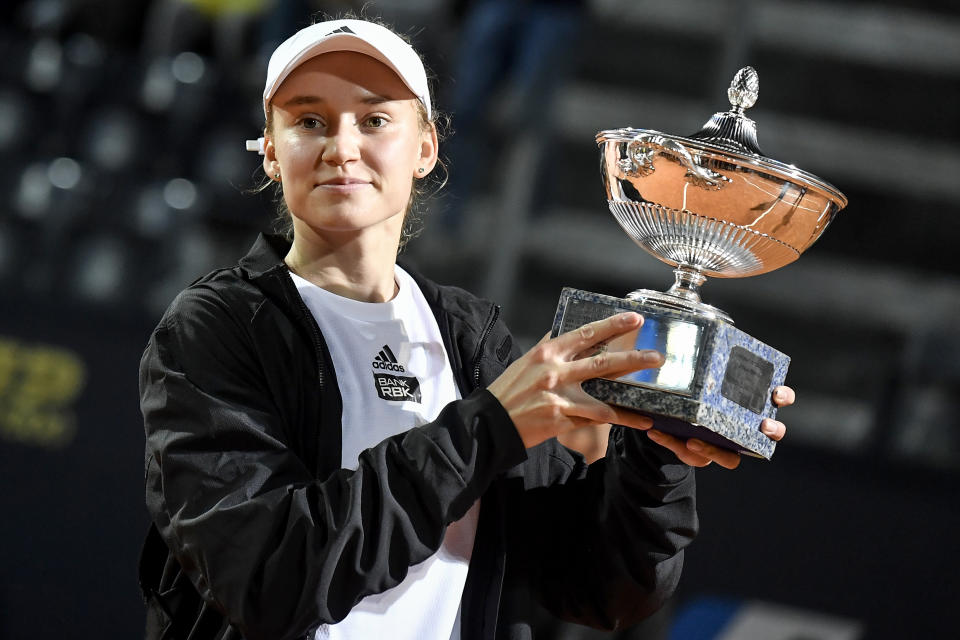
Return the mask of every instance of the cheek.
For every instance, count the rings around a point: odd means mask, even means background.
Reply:
[[[395,140],[378,155],[381,167],[390,172],[391,177],[395,180],[410,181],[414,176],[420,161],[420,142],[407,138]]]
[[[307,145],[302,144],[288,144],[278,148],[277,153],[277,157],[286,174],[292,175],[300,175],[312,170],[313,166],[313,160],[316,156]]]
[[[309,150],[302,143],[292,144],[287,140],[280,140],[276,141],[276,155],[282,176],[281,184],[282,194],[287,207],[294,215],[305,207],[305,199],[312,187],[312,162]]]

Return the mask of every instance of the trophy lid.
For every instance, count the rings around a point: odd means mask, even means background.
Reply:
[[[631,141],[641,134],[648,133],[664,139],[676,141],[683,146],[696,152],[701,157],[751,166],[772,172],[791,182],[826,193],[841,209],[847,205],[847,198],[833,185],[813,174],[802,170],[794,165],[767,157],[759,146],[756,122],[746,115],[745,111],[756,103],[759,95],[759,75],[753,67],[745,66],[736,73],[726,93],[732,107],[727,111],[714,113],[698,132],[687,136],[678,136],[647,129],[623,128],[600,131],[596,137],[598,144],[614,140]]]
[[[835,186],[793,165],[767,157],[759,147],[756,123],[744,113],[758,101],[759,85],[757,71],[746,66],[736,74],[727,92],[731,109],[713,114],[700,130],[689,136],[676,136],[649,129],[622,128],[600,131],[596,139],[601,148],[601,167],[610,210],[624,231],[643,249],[679,270],[683,276],[668,293],[695,301],[699,296],[694,286],[686,286],[702,276],[743,277],[769,272],[797,259],[821,235],[840,209],[846,207],[847,199]]]

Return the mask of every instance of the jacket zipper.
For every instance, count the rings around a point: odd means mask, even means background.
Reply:
[[[328,356],[324,341],[318,324],[296,287],[288,272],[284,267],[278,274],[287,295],[295,299],[304,322],[309,327],[317,361],[317,374],[318,382],[321,392],[328,384],[327,376],[328,370],[326,365]],[[324,452],[318,449],[316,464],[315,475],[319,477],[328,465],[324,464]],[[335,417],[338,425],[342,419],[342,403],[339,409],[340,414]],[[337,444],[337,451],[340,452],[342,447],[342,436],[339,436]],[[326,413],[330,412],[329,402],[325,404],[321,412]],[[336,460],[329,463],[339,466],[340,458],[339,452]],[[320,416],[323,422],[329,421],[333,416]],[[317,437],[318,447],[322,438]]]
[[[278,274],[288,295],[297,301],[298,308],[302,315],[305,323],[310,329],[318,365],[318,378],[321,386],[325,385],[323,350],[321,344],[321,334],[317,323],[289,275],[285,270],[281,269]]]
[[[486,325],[480,339],[474,363],[473,375],[474,389],[480,388],[480,362],[486,342],[499,316],[501,309],[500,305],[494,305],[492,312],[490,321]]]

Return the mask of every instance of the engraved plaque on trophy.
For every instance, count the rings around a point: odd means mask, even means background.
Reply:
[[[714,114],[699,132],[685,138],[651,130],[627,128],[602,131],[596,136],[601,153],[601,168],[611,214],[637,245],[674,268],[675,282],[667,292],[638,289],[621,298],[568,288],[562,291],[551,334],[556,335],[622,311],[635,310],[646,318],[641,330],[605,345],[608,350],[656,348],[667,356],[664,366],[613,379],[593,379],[582,387],[597,399],[653,416],[656,428],[683,438],[693,437],[750,455],[770,459],[776,444],[759,431],[762,418],[776,416],[771,391],[784,382],[790,358],[734,326],[728,314],[701,301],[699,290],[706,277],[744,277],[769,272],[796,260],[822,233],[848,200],[831,184],[796,167],[765,157],[758,145],[755,123],[743,113],[758,99],[758,76],[747,66],[737,73],[728,91],[731,110]]]

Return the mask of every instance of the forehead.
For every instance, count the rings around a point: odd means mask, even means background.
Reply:
[[[302,63],[286,77],[270,102],[275,105],[281,105],[292,96],[306,95],[327,98],[330,94],[339,95],[343,93],[371,94],[390,100],[416,100],[415,95],[392,69],[380,61],[361,53],[349,51],[328,52],[311,58]]]

